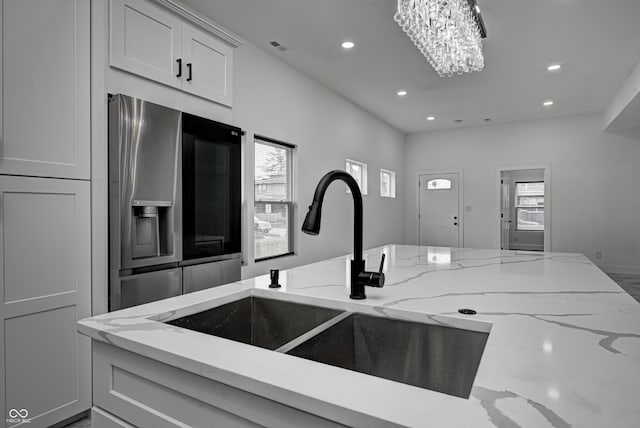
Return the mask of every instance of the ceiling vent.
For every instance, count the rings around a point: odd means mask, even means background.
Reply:
[[[273,47],[277,49],[282,52],[286,51],[289,49],[287,48],[276,41],[271,41],[270,44]]]

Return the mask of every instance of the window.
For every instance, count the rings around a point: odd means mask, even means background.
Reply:
[[[427,189],[430,190],[446,190],[451,189],[452,185],[452,184],[451,180],[445,179],[432,179],[434,180],[429,180],[427,183]]]
[[[353,160],[347,159],[346,162],[346,172],[353,176],[353,177],[358,184],[363,195],[367,195],[367,164]],[[348,187],[347,188],[347,193],[351,193]]]
[[[254,242],[254,257],[256,261],[286,255],[293,254],[292,238],[294,235],[293,231],[292,170],[292,157],[295,146],[279,142],[266,137],[255,135],[255,175],[254,190],[255,194],[253,226]]]
[[[395,198],[396,194],[395,172],[383,169],[380,169],[380,196],[383,197]]]
[[[516,230],[525,231],[544,231],[544,182],[516,182],[515,196],[516,202],[516,215],[517,221],[516,226]]]

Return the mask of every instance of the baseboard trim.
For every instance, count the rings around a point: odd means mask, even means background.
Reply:
[[[87,410],[68,418],[62,421],[50,426],[50,428],[60,428],[65,427],[73,423],[83,419],[91,417],[90,416],[90,410]]]
[[[602,265],[596,264],[600,269],[609,274],[633,274],[640,275],[640,266],[636,266],[614,265]]]

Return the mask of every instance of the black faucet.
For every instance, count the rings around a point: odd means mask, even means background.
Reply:
[[[379,288],[383,287],[385,279],[383,268],[385,257],[383,253],[379,272],[365,272],[365,263],[362,256],[363,234],[363,213],[362,196],[358,184],[352,176],[344,171],[338,170],[333,170],[324,175],[319,182],[314,193],[313,201],[302,225],[302,232],[312,235],[318,235],[320,231],[321,215],[324,196],[329,185],[334,181],[339,179],[345,182],[351,191],[354,202],[354,251],[351,263],[351,299],[366,299],[364,287],[371,286]]]

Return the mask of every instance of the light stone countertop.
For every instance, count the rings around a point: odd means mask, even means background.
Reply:
[[[366,426],[509,427],[640,427],[640,305],[581,254],[526,252],[390,245],[366,251],[367,270],[377,270],[382,251],[387,255],[385,287],[381,289],[366,287],[367,299],[359,302],[348,299],[349,255],[280,272],[281,290],[268,290],[268,275],[90,318],[79,321],[79,331],[87,336],[317,415],[330,416],[347,425]],[[248,295],[273,296],[288,300],[475,330],[490,332],[470,397],[465,399],[362,374],[180,328],[160,322],[202,311]],[[478,312],[476,316],[459,315],[458,308],[472,308]]]

